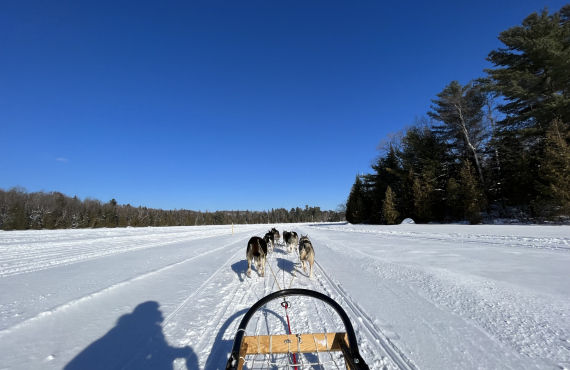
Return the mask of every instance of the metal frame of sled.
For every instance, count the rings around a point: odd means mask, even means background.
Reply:
[[[269,354],[305,353],[333,352],[338,351],[343,353],[346,366],[348,370],[368,370],[368,366],[360,355],[355,333],[349,318],[340,305],[328,296],[315,291],[304,289],[284,289],[268,295],[257,302],[247,311],[240,324],[235,337],[232,351],[226,365],[226,370],[243,370],[246,355]],[[245,336],[245,330],[251,318],[258,310],[269,302],[285,296],[306,296],[315,298],[326,303],[334,309],[341,319],[345,327],[346,332],[328,333],[317,333]]]

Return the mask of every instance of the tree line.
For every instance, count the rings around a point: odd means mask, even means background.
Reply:
[[[346,204],[346,219],[352,223],[372,223],[395,224],[407,216],[418,222],[446,222],[464,220],[477,224],[485,217],[494,218],[499,217],[523,219],[568,221],[570,212],[570,3],[551,15],[547,10],[529,15],[521,24],[500,33],[499,40],[505,45],[489,53],[487,59],[494,67],[485,70],[486,76],[463,85],[456,81],[450,82],[432,101],[430,111],[402,133],[391,139],[373,165],[371,173],[357,175]]]
[[[58,192],[35,192],[29,193],[20,188],[14,188],[7,191],[0,189],[0,230],[7,230],[82,228],[121,227],[215,225],[232,224],[288,223],[297,222],[334,222],[344,220],[344,213],[335,211],[324,211],[319,207],[291,208],[289,211],[283,208],[273,209],[266,211],[224,211],[206,212],[187,210],[166,210],[143,207],[136,207],[129,205],[119,205],[114,198],[106,203],[93,199],[80,200],[76,197],[70,197]]]

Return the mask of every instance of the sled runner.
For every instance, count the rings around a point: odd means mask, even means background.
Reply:
[[[247,311],[242,320],[235,336],[232,351],[226,365],[226,370],[241,370],[245,367],[252,368],[253,361],[248,361],[249,357],[262,356],[261,365],[265,368],[276,368],[299,369],[309,366],[312,368],[316,365],[327,368],[319,359],[317,363],[306,363],[301,360],[301,354],[315,354],[311,358],[316,359],[325,352],[338,352],[337,356],[343,361],[347,370],[359,370],[370,369],[359,352],[356,336],[348,316],[339,304],[329,297],[321,293],[305,289],[283,289],[268,295],[257,302]],[[312,333],[253,335],[246,335],[246,329],[249,322],[255,313],[271,302],[282,298],[281,306],[287,311],[289,303],[285,298],[293,296],[305,296],[321,301],[332,307],[341,319],[345,332]],[[287,314],[287,323],[290,332],[289,318]],[[334,361],[337,368],[338,361]]]

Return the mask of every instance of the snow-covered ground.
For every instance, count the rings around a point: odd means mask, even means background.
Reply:
[[[524,226],[410,225],[382,226],[330,224],[244,225],[227,226],[0,232],[0,369],[223,369],[239,321],[248,308],[261,297],[282,287],[301,287],[320,291],[334,298],[347,311],[355,327],[362,354],[371,368],[468,369],[570,368],[570,226]],[[269,258],[269,266],[264,279],[253,272],[251,278],[246,277],[245,246],[251,235],[263,235],[271,226],[309,235],[316,250],[315,276],[311,279],[295,264],[297,257],[279,247]],[[293,332],[322,331],[324,327],[338,325],[338,320],[318,304],[292,300],[289,313]],[[284,331],[282,307],[268,308],[253,325],[252,332]]]

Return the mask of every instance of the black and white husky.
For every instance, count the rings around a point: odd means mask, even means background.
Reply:
[[[310,268],[309,277],[312,277],[313,267],[315,254],[314,249],[311,242],[306,234],[299,239],[299,248],[298,246],[299,253],[299,257],[304,271],[307,272],[306,269],[305,262],[308,262]]]
[[[263,277],[265,270],[266,257],[268,252],[267,244],[264,239],[256,236],[249,239],[247,246],[246,256],[248,267],[246,274],[249,278],[251,275],[251,264],[254,262],[259,275]]]
[[[274,227],[269,231],[272,232],[274,236],[273,241],[275,243],[279,243],[280,238],[280,234],[278,230]]]
[[[268,250],[273,251],[275,246],[274,238],[274,234],[270,231],[266,233],[263,239],[266,243],[268,248]]]
[[[283,239],[289,253],[291,253],[292,252],[294,247],[296,247],[299,241],[297,232],[291,231],[293,232],[283,231]]]

